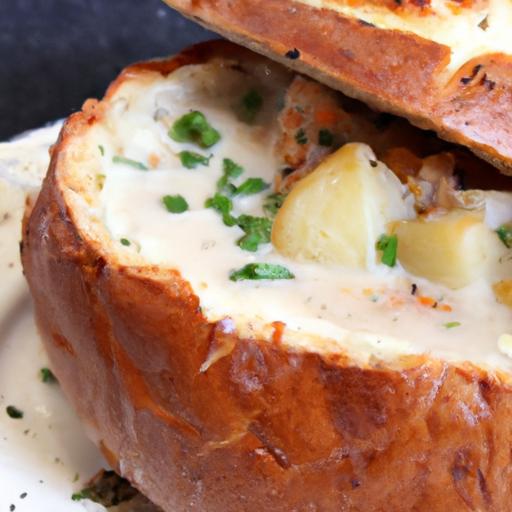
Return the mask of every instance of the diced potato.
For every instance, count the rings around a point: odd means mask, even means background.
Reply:
[[[428,219],[421,219],[397,222],[392,229],[398,238],[398,260],[408,272],[445,285],[451,288],[460,288],[481,277],[490,275],[496,266],[503,251],[498,238],[487,226],[484,222],[483,212],[478,212],[463,210],[454,210],[439,217]]]
[[[350,267],[367,268],[376,264],[376,241],[386,230],[386,226],[390,221],[411,218],[414,214],[411,205],[407,205],[403,198],[403,188],[397,177],[383,164],[377,161],[371,149],[366,144],[352,143],[344,146],[324,160],[313,172],[303,179],[293,188],[276,216],[272,233],[272,241],[277,250],[289,257],[299,260],[314,260],[326,263],[334,263]]]

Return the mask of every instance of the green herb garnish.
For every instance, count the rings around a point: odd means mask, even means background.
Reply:
[[[42,382],[45,383],[57,383],[57,379],[53,373],[49,368],[44,367],[40,369],[40,377]]]
[[[448,322],[444,324],[443,324],[445,328],[449,329],[457,327],[461,325],[461,323],[457,321],[451,321],[453,322]]]
[[[396,235],[387,235],[383,234],[379,239],[376,245],[377,249],[382,252],[381,262],[386,265],[393,268],[396,264],[398,240]]]
[[[298,130],[295,136],[295,138],[296,142],[300,145],[305,145],[308,141],[308,139],[304,130],[302,128]]]
[[[507,248],[512,248],[512,223],[507,223],[509,224],[504,224],[499,227],[496,231],[497,234],[500,239]]]
[[[178,142],[190,142],[195,143],[204,148],[209,148],[218,142],[221,138],[220,133],[210,125],[203,113],[196,111],[192,111],[176,120],[168,133],[169,137]]]
[[[78,492],[72,494],[71,499],[74,501],[79,501],[90,498],[90,490],[86,488]]]
[[[183,166],[189,169],[194,169],[199,165],[208,166],[209,162],[213,155],[207,157],[197,153],[189,151],[182,151],[178,155]]]
[[[217,191],[222,194],[226,193],[232,195],[236,191],[236,187],[231,183],[232,180],[238,178],[244,171],[243,167],[237,164],[232,160],[228,158],[223,159],[223,174],[221,178],[217,181]]]
[[[269,243],[271,239],[272,222],[270,219],[263,217],[257,217],[249,215],[241,215],[236,220],[237,225],[245,232],[245,235],[239,239],[237,243],[241,249],[248,251],[254,252],[258,249],[260,244]]]
[[[141,162],[122,156],[117,155],[112,158],[113,163],[127,165],[139,170],[148,170],[147,166]]]
[[[278,193],[274,193],[266,197],[263,203],[263,209],[268,216],[272,218],[276,215],[278,211],[281,207],[286,197],[285,194]]]
[[[253,89],[251,89],[242,99],[241,103],[240,116],[241,120],[247,123],[252,123],[261,109],[263,104],[263,98],[259,92]]]
[[[330,147],[332,146],[334,142],[334,138],[333,133],[329,130],[325,129],[321,129],[318,133],[318,141],[319,145],[323,146]]]
[[[98,145],[98,148],[102,157],[103,155],[104,157],[105,153],[104,146],[102,145]]]
[[[179,195],[167,195],[162,198],[162,201],[168,212],[178,214],[182,213],[188,210],[189,207],[187,202],[184,197],[178,194]]]
[[[231,215],[231,212],[233,208],[232,202],[230,198],[221,194],[217,193],[212,197],[207,199],[205,203],[205,208],[211,208],[215,210],[221,214],[223,221],[226,226],[232,226],[236,225],[236,218]]]
[[[265,182],[262,178],[249,178],[243,182],[240,186],[235,189],[234,195],[249,195],[256,194],[264,190],[269,187],[269,184]]]
[[[125,238],[121,238],[120,241],[120,243],[124,246],[130,246],[131,244],[130,240],[129,240]]]
[[[285,267],[280,265],[267,263],[252,263],[246,265],[240,269],[232,272],[229,276],[231,281],[254,280],[271,280],[292,279],[296,276]]]
[[[13,419],[19,419],[23,418],[24,414],[23,411],[12,405],[10,405],[6,407],[6,411],[8,416]]]

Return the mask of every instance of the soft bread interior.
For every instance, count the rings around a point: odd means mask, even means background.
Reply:
[[[269,243],[261,244],[254,253],[237,246],[245,231],[238,226],[227,226],[217,211],[204,205],[217,192],[227,158],[243,169],[243,174],[232,180],[237,188],[250,177],[271,185],[282,164],[274,148],[280,135],[279,115],[285,92],[293,78],[287,71],[262,59],[258,64],[224,60],[185,66],[166,76],[148,71],[127,75],[98,110],[98,120],[82,133],[75,135],[60,156],[57,178],[76,224],[87,239],[110,260],[126,266],[156,266],[161,269],[177,269],[199,297],[203,314],[212,322],[221,322],[225,331],[237,331],[240,337],[258,337],[290,344],[299,349],[345,353],[359,365],[394,360],[408,354],[427,354],[453,361],[468,361],[493,368],[512,369],[512,361],[497,342],[512,331],[512,310],[496,301],[491,281],[485,275],[456,290],[407,272],[400,264],[392,267],[380,264],[360,267],[288,256]],[[191,112],[200,112],[220,135],[220,140],[207,149],[195,143],[174,140],[169,134],[178,121]],[[232,272],[254,263],[266,263],[285,267],[294,279],[231,281]],[[233,215],[264,216],[264,200],[273,191],[269,187],[260,192],[232,197]],[[240,106],[253,90],[262,98],[256,119],[249,121],[240,116]],[[168,196],[185,198],[188,209],[182,212],[171,211],[163,199]],[[188,169],[182,159],[184,151],[201,155],[206,160]],[[495,229],[510,212],[510,196],[505,194],[503,211],[488,229]],[[222,354],[214,354],[201,368],[205,372]],[[373,153],[369,147],[360,145],[361,151]],[[346,208],[334,200],[333,207]],[[373,194],[382,193],[377,186]]]

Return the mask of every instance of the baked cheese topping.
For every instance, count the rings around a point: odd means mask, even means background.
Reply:
[[[67,150],[80,155],[81,173],[87,173],[101,191],[86,204],[69,189],[68,200],[77,205],[76,223],[85,225],[79,209],[87,207],[89,217],[98,219],[111,235],[112,250],[127,264],[152,264],[178,269],[199,296],[203,314],[211,321],[225,320],[226,329],[236,328],[242,336],[272,338],[278,321],[285,325],[282,341],[320,351],[346,351],[359,362],[394,358],[400,355],[428,353],[451,360],[467,360],[496,367],[512,369],[512,360],[497,347],[500,336],[512,332],[512,310],[497,302],[487,272],[461,287],[449,287],[406,271],[396,258],[392,233],[386,234],[385,214],[414,231],[415,214],[409,190],[382,164],[373,160],[371,149],[361,144],[349,144],[324,161],[317,170],[303,180],[317,180],[325,172],[331,179],[316,198],[318,208],[311,208],[298,185],[289,193],[274,222],[274,238],[281,212],[290,212],[289,204],[300,196],[304,209],[298,208],[285,225],[290,226],[306,210],[314,217],[319,210],[326,213],[321,222],[331,222],[335,213],[325,211],[328,205],[337,203],[330,193],[344,177],[336,174],[344,166],[332,164],[337,158],[367,158],[361,189],[354,181],[354,194],[362,193],[363,217],[374,226],[368,230],[364,221],[355,233],[342,235],[370,252],[358,264],[342,265],[339,258],[312,259],[303,252],[290,254],[270,242],[269,226],[278,207],[271,187],[280,164],[273,148],[279,135],[277,112],[289,77],[270,67],[250,74],[228,64],[216,63],[183,67],[165,79],[149,77],[126,82],[119,87],[104,120],[92,126],[85,137]],[[510,220],[512,197],[506,193],[483,193],[484,209],[471,218],[479,227],[462,240],[470,248],[484,228],[502,250],[493,265],[501,276],[510,271],[510,254],[493,230]],[[405,206],[399,208],[372,200],[388,193]],[[341,223],[333,221],[329,228],[319,226],[320,237],[329,238]],[[355,225],[360,211],[356,207],[346,226]],[[317,183],[305,187],[307,192],[325,186]],[[354,179],[359,179],[360,167],[354,163]],[[340,198],[336,211],[346,208]],[[311,241],[305,234],[302,245]]]
[[[453,2],[449,0],[433,0],[424,4],[424,8],[412,9],[389,9],[384,3],[380,6],[371,1],[359,3],[346,0],[298,0],[313,7],[332,9],[348,16],[361,19],[380,28],[413,33],[421,37],[449,46],[452,52],[449,70],[453,72],[470,59],[484,54],[497,52],[510,53],[510,28],[512,24],[512,3],[508,0],[491,0],[466,7],[464,2]]]

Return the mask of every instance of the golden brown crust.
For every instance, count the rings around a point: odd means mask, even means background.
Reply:
[[[167,3],[187,16],[237,42],[243,44],[364,102],[377,109],[405,117],[418,126],[434,130],[443,138],[464,145],[508,174],[512,174],[512,111],[509,107],[512,96],[512,56],[503,54],[485,55],[471,60],[451,77],[445,76],[450,57],[449,47],[407,32],[378,28],[360,20],[343,15],[331,9],[315,8],[295,0],[242,0],[235,2],[228,0],[166,0]],[[401,9],[424,10],[428,7],[428,2],[405,2]],[[465,80],[477,65],[480,71],[477,81],[469,83]],[[464,9],[473,6],[472,2],[454,2],[452,7]],[[300,50],[291,54],[295,59],[286,58],[287,51]]]
[[[75,136],[100,118],[102,105],[93,103],[69,119],[54,150],[50,170],[31,215],[24,221],[22,261],[35,303],[37,323],[63,389],[113,466],[167,512],[191,511],[228,512],[271,510],[279,512],[302,511],[506,511],[512,499],[512,468],[510,451],[512,404],[511,389],[497,377],[471,366],[460,367],[420,357],[403,361],[401,367],[356,368],[342,355],[325,356],[284,346],[277,334],[272,342],[237,338],[227,332],[223,323],[211,324],[201,315],[198,297],[177,272],[151,267],[125,267],[105,253],[78,228],[63,193],[65,151]],[[228,52],[248,57],[247,53],[224,42],[193,49],[173,59],[149,66],[166,74],[179,66]],[[213,346],[232,346],[229,353],[203,372],[199,371]],[[129,73],[149,69],[146,65],[129,68]],[[113,87],[128,75],[126,71]]]

